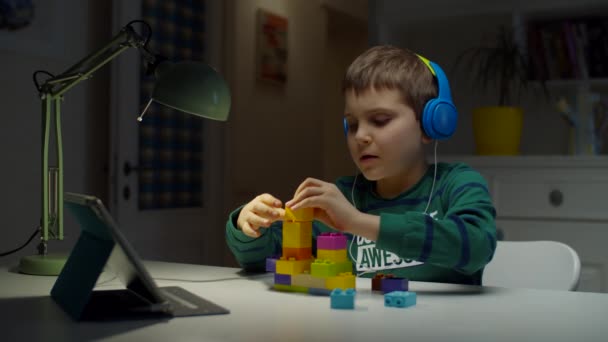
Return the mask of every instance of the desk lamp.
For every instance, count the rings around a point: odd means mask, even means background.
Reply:
[[[39,229],[40,237],[37,255],[23,257],[20,261],[19,269],[21,273],[41,275],[58,275],[67,259],[63,256],[47,254],[47,245],[49,240],[63,240],[63,162],[60,107],[64,94],[78,83],[91,77],[93,73],[129,48],[137,48],[143,56],[148,72],[155,75],[155,86],[150,100],[146,106],[144,113],[152,101],[194,115],[220,121],[227,120],[230,107],[230,94],[227,85],[221,76],[207,64],[189,61],[172,63],[148,50],[147,45],[152,33],[149,25],[139,19],[127,24],[107,45],[87,56],[61,74],[56,76],[44,71],[34,72],[34,81],[39,92],[42,103],[42,163],[41,216]],[[51,121],[53,121],[55,132],[56,166],[49,166],[49,146]],[[146,37],[136,32],[133,26],[137,22],[146,28]],[[36,77],[39,72],[51,76],[43,84],[39,84]],[[143,113],[139,116],[138,121],[142,120]]]

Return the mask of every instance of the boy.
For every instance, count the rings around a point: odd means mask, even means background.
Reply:
[[[409,51],[389,46],[376,46],[363,53],[348,68],[343,87],[345,98],[345,131],[351,156],[361,173],[354,177],[341,177],[334,184],[311,178],[300,184],[293,198],[284,204],[293,209],[313,207],[315,218],[313,236],[329,231],[343,231],[350,239],[348,251],[359,275],[372,276],[374,272],[389,273],[412,280],[480,285],[484,266],[491,260],[496,244],[495,213],[484,178],[465,164],[427,164],[424,147],[436,139],[448,138],[453,132],[457,114],[451,102],[447,80],[438,66]],[[266,257],[281,254],[281,219],[284,214],[281,201],[269,194],[262,194],[231,214],[227,224],[227,243],[241,266],[247,269],[263,269]],[[452,110],[449,115],[429,124],[427,107],[439,96],[442,109]]]

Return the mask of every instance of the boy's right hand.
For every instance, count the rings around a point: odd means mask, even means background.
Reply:
[[[282,207],[282,202],[269,194],[263,194],[256,197],[242,208],[237,219],[237,227],[242,230],[244,234],[250,237],[257,238],[262,234],[258,230],[263,227],[265,228],[269,227],[272,223],[283,218],[286,211]]]

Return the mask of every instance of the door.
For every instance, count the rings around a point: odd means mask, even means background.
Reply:
[[[110,130],[111,137],[110,158],[111,169],[109,207],[118,224],[139,253],[147,259],[212,264],[220,264],[224,251],[224,219],[222,211],[224,181],[223,176],[223,124],[180,113],[182,121],[187,119],[186,128],[200,127],[200,132],[184,131],[171,131],[170,135],[197,137],[189,140],[190,151],[174,151],[176,155],[190,155],[188,165],[196,165],[188,170],[189,188],[167,186],[167,179],[181,177],[166,170],[158,171],[161,166],[146,162],[147,155],[156,153],[161,155],[174,153],[146,144],[145,133],[141,130],[148,130],[150,126],[145,126],[147,117],[140,124],[136,119],[148,99],[141,95],[140,86],[140,68],[141,54],[135,49],[129,49],[112,62]],[[204,60],[221,71],[221,42],[222,2],[217,0],[198,0],[204,13],[204,45]],[[113,0],[113,32],[116,33],[130,21],[142,18],[142,1],[125,1]],[[158,11],[173,10],[183,14],[184,5],[194,2],[163,1]],[[159,52],[167,52],[166,41]],[[163,127],[157,133],[167,135]],[[196,39],[197,35],[192,35],[190,39]]]

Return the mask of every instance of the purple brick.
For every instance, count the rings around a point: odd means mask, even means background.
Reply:
[[[276,272],[276,263],[277,259],[273,258],[267,258],[266,261],[266,272],[272,272],[272,273]]]
[[[334,250],[347,249],[347,240],[346,236],[340,233],[323,233],[317,237],[317,249]]]
[[[287,274],[281,274],[275,273],[275,277],[274,283],[277,284],[287,285],[291,285],[291,275]]]
[[[395,291],[408,291],[409,285],[408,279],[395,277],[393,278],[385,278],[381,279],[381,289],[384,294]]]

